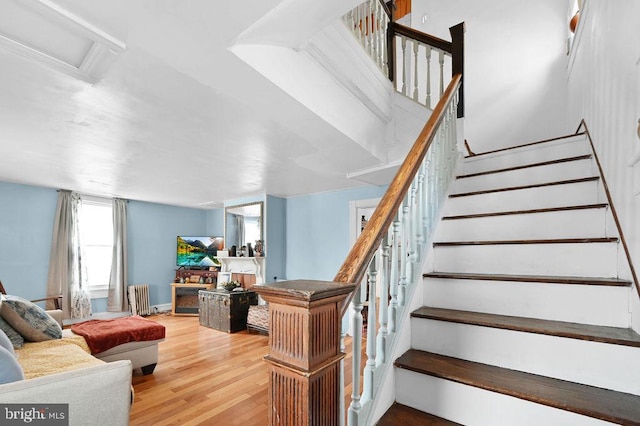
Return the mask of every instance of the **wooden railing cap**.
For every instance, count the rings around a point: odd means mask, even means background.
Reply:
[[[263,284],[253,286],[251,290],[256,292],[262,296],[270,296],[309,302],[348,294],[354,290],[356,286],[352,284],[338,283],[329,281],[309,280],[291,280],[286,281]]]

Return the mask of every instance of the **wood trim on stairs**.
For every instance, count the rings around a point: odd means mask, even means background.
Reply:
[[[524,169],[564,163],[576,161],[587,160],[592,158],[592,154],[587,154],[585,155],[575,156],[535,163],[532,163],[524,165],[510,167],[501,169],[497,169],[474,173],[464,175],[460,175],[455,178],[462,179],[486,175],[519,170]]]
[[[424,412],[396,402],[389,409],[376,424],[376,426],[459,426],[463,426],[458,423],[453,422]]]
[[[581,133],[577,132],[574,134],[572,134],[554,138],[542,140],[524,144],[494,150],[475,154],[473,157],[476,157],[505,151],[512,150],[519,148],[531,146],[555,141],[565,139],[571,138],[576,136],[585,134],[585,132]],[[468,155],[464,158],[470,158]]]
[[[530,275],[485,274],[473,273],[432,272],[423,274],[424,278],[456,279],[465,280],[490,281],[527,282],[553,284],[588,285],[615,286],[629,287],[633,282],[617,278],[597,277],[554,276]]]
[[[395,361],[396,367],[421,373],[518,398],[540,404],[619,424],[630,425],[640,425],[640,400],[639,396],[532,374],[464,360],[437,354],[411,349]]]
[[[453,246],[480,245],[515,245],[538,244],[569,244],[592,243],[618,243],[618,237],[604,237],[602,238],[576,238],[556,239],[506,240],[471,241],[464,241],[434,242],[432,247]]]
[[[441,219],[443,220],[451,220],[470,219],[500,216],[543,213],[577,210],[598,209],[605,208],[609,205],[605,203],[596,204],[580,205],[557,207],[537,209],[523,210],[507,211],[483,213],[462,215],[446,216]]]
[[[477,195],[493,193],[527,189],[542,187],[561,185],[579,183],[597,181],[601,178],[598,176],[593,176],[584,178],[557,181],[544,183],[502,188],[487,190],[476,191],[464,193],[450,194],[448,198],[453,198],[460,197]]]
[[[640,347],[640,335],[629,328],[603,326],[530,318],[449,309],[428,307],[422,307],[411,313],[412,317],[479,326],[559,337],[634,347]]]

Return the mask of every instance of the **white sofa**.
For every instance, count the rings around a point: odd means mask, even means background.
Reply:
[[[129,414],[133,398],[133,389],[131,385],[132,371],[132,362],[128,359],[106,362],[91,355],[84,339],[78,336],[72,336],[68,333],[63,333],[63,338],[38,342],[28,342],[21,348],[14,351],[18,363],[22,369],[25,379],[0,384],[0,403],[38,404],[68,404],[69,426],[120,426],[129,424]],[[61,322],[61,311],[47,311],[52,317]]]
[[[69,426],[117,426],[129,424],[129,412],[131,405],[131,378],[132,374],[131,363],[128,359],[94,366],[0,385],[0,403],[36,404],[49,403],[69,403]]]

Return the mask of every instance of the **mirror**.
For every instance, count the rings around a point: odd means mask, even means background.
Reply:
[[[225,233],[225,246],[230,250],[234,244],[238,251],[249,242],[254,249],[257,240],[264,240],[263,235],[263,202],[255,202],[246,204],[230,206],[225,207],[224,225]],[[243,253],[243,255],[248,257],[249,253]],[[237,252],[237,256],[242,255]]]

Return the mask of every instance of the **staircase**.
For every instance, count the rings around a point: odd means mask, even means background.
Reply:
[[[396,360],[396,402],[377,424],[430,425],[565,425],[640,424],[640,369],[636,366],[640,355],[640,335],[630,329],[629,298],[638,297],[627,277],[631,276],[591,146],[585,134],[578,134],[467,157],[447,201],[424,276],[423,306],[411,314],[411,348]]]

